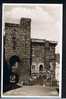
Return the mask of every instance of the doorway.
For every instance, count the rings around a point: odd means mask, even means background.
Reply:
[[[43,71],[43,65],[40,65],[39,67],[39,71]]]

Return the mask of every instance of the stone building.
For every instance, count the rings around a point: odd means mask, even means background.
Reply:
[[[31,74],[33,75],[40,76],[42,72],[42,74],[44,74],[46,70],[46,73],[50,72],[51,70],[53,74],[52,75],[54,79],[55,77],[55,70],[56,62],[55,58],[56,60],[55,55],[55,50],[56,42],[49,41],[40,39],[32,39],[31,41],[31,45],[32,55],[31,53],[32,57],[32,58],[31,62],[32,60],[31,68]]]
[[[52,71],[52,75],[54,79],[55,77],[55,64],[56,66],[55,57],[55,50],[56,42],[52,41],[43,40],[39,39],[31,39],[31,35],[30,37],[31,31],[31,19],[29,18],[21,18],[20,23],[20,24],[9,23],[5,23],[5,58],[8,63],[9,63],[10,59],[11,59],[15,56],[19,58],[20,62],[18,63],[16,73],[18,74],[19,78],[19,82],[24,81],[26,81],[30,79],[30,76],[31,78],[34,74],[37,78],[37,76],[40,76],[40,74],[44,74],[46,70],[46,75],[47,73],[47,71]]]

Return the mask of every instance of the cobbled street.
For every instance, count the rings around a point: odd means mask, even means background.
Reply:
[[[55,88],[52,88],[40,86],[36,85],[37,86],[23,86],[23,87],[12,90],[8,91],[9,92],[4,93],[4,96],[58,96],[58,93]]]

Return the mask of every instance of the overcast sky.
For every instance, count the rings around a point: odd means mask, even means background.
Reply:
[[[33,4],[27,5],[21,4],[23,5],[19,4],[21,5],[4,5],[4,20],[5,22],[18,23],[20,22],[20,18],[22,17],[26,17],[31,18],[31,38],[35,38],[44,39],[56,41],[58,42],[58,44],[56,48],[56,52],[59,52],[60,47],[61,43],[62,29],[62,4],[46,4],[38,5],[34,4],[33,6]]]

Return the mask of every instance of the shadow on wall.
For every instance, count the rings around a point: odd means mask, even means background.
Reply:
[[[17,56],[13,56],[12,58],[11,56],[9,63],[10,63],[9,65],[5,59],[4,60],[3,73],[3,92],[4,92],[17,88],[19,88],[19,85],[18,87],[14,81],[14,83],[10,83],[10,75],[12,75],[12,66],[17,62],[15,61],[19,61],[18,58],[14,58]]]

